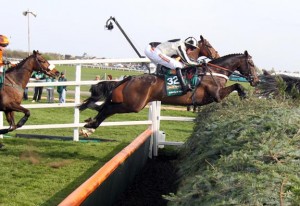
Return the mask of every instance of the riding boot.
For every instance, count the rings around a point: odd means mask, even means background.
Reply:
[[[176,74],[180,83],[182,88],[183,94],[185,94],[189,91],[192,91],[192,88],[191,90],[190,85],[185,84],[185,82],[182,75],[181,68],[176,68]]]

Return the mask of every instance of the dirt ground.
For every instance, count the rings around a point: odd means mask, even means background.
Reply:
[[[165,155],[163,154],[153,159],[149,159],[147,163],[141,172],[135,179],[132,185],[129,186],[128,190],[123,193],[116,202],[113,206],[166,206],[168,201],[163,199],[162,195],[168,194],[172,192],[176,192],[177,185],[175,183],[177,179],[176,174],[176,170],[174,165],[175,155]]]

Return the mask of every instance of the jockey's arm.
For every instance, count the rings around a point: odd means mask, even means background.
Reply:
[[[186,66],[198,65],[200,63],[191,60],[188,56],[184,48],[186,48],[182,45],[178,47],[178,53],[181,58],[182,61],[185,65]]]

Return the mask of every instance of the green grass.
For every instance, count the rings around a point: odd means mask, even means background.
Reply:
[[[43,140],[8,137],[1,140],[5,145],[5,148],[0,150],[0,161],[1,165],[0,170],[1,175],[0,188],[0,206],[21,205],[56,205],[60,202],[77,187],[82,183],[118,152],[132,141],[138,135],[148,127],[144,124],[139,126],[123,126],[99,127],[91,137],[115,140],[112,142],[79,142],[52,140]],[[57,108],[55,109],[31,109],[32,115],[26,124],[69,123],[73,121],[73,108]],[[185,141],[189,136],[193,128],[193,122],[176,122],[176,126],[173,121],[163,121],[160,128],[165,131],[167,140],[172,141]],[[13,136],[17,133],[32,134],[39,134],[59,136],[73,136],[73,129],[46,129],[42,130],[18,130],[8,134]],[[108,121],[147,120],[148,109],[146,108],[139,113],[114,115],[106,120]],[[184,111],[162,110],[162,115],[169,116],[182,116],[195,117],[195,114]],[[96,115],[94,111],[87,110],[81,113],[81,120],[88,117]]]

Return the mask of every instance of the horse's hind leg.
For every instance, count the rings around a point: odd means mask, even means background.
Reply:
[[[107,102],[103,104],[101,110],[99,110],[99,113],[92,119],[93,120],[89,122],[83,127],[96,129],[105,119],[115,114],[120,113],[126,113],[137,112],[141,110],[139,108],[135,109],[131,107],[129,107],[122,103],[113,103]]]
[[[16,129],[16,126],[14,120],[14,113],[11,111],[7,112],[9,111],[5,111],[6,119],[9,124],[9,128],[8,129],[4,129],[0,130],[0,134],[5,134]]]

